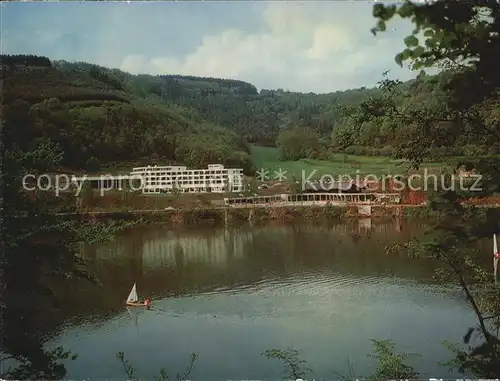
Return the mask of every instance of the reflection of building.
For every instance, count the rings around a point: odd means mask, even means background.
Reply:
[[[227,191],[236,192],[241,192],[243,188],[243,170],[238,168],[225,168],[220,164],[208,165],[208,169],[188,169],[184,166],[155,166],[139,167],[133,168],[131,175],[135,177],[142,177],[143,181],[142,187],[143,193],[151,193],[172,192],[177,191],[182,192],[199,193],[214,192],[219,193]]]
[[[246,244],[252,240],[252,234],[249,232],[239,232],[224,234],[225,233],[208,236],[178,236],[172,232],[168,232],[160,237],[151,239],[145,238],[143,242],[143,265],[149,267],[156,267],[176,265],[177,259],[181,255],[183,264],[201,262],[218,266],[225,266],[230,256],[234,258],[243,257]]]
[[[217,266],[225,266],[230,258],[235,259],[243,257],[248,243],[252,241],[253,233],[249,231],[221,231],[209,236],[199,235],[179,235],[174,232],[163,232],[155,234],[143,236],[140,241],[123,239],[115,240],[111,243],[91,247],[95,249],[94,259],[99,259],[95,262],[102,265],[107,261],[119,263],[125,261],[139,261],[134,265],[140,267],[158,268],[164,266],[178,266],[179,262],[183,265],[191,263],[204,263]],[[84,257],[92,260],[88,249]]]
[[[117,239],[110,242],[97,245],[85,245],[82,255],[84,259],[92,261],[92,262],[96,268],[101,268],[106,267],[106,262],[111,262],[118,263],[124,260],[133,248],[133,245],[129,244],[125,241],[121,239]]]

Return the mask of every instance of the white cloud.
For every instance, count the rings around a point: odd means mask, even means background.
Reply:
[[[341,89],[374,85],[384,70],[392,69],[391,74],[403,80],[414,75],[407,70],[398,68],[393,57],[404,48],[403,39],[411,30],[411,25],[405,25],[400,22],[391,22],[387,32],[375,37],[369,31],[375,23],[370,2],[302,2],[287,2],[198,2],[153,2],[128,4],[107,3],[97,7],[87,3],[69,7],[62,4],[45,7],[42,13],[36,6],[27,5],[21,9],[17,6],[9,6],[4,29],[4,50],[11,53],[30,53],[48,56],[53,59],[81,60],[109,67],[117,67],[133,73],[156,74],[179,74],[241,79],[261,88],[281,88],[297,91],[329,92]]]
[[[346,30],[338,26],[330,24],[323,24],[316,27],[313,33],[313,40],[312,45],[308,52],[308,56],[312,59],[317,59],[319,60],[327,58],[332,52],[348,52],[355,46],[353,40]]]
[[[268,4],[261,14],[262,27],[258,32],[250,33],[235,29],[228,29],[220,33],[204,37],[200,45],[191,52],[181,57],[166,55],[154,57],[140,56],[128,56],[123,59],[120,69],[136,73],[165,74],[169,73],[239,79],[251,82],[259,88],[279,87],[296,91],[330,92],[340,89],[374,85],[382,72],[390,68],[405,80],[412,75],[407,71],[397,68],[393,58],[401,50],[404,35],[387,32],[375,38],[368,30],[376,23],[371,14],[371,7],[354,3],[277,3]],[[410,30],[404,24],[403,29]]]
[[[121,67],[122,70],[127,71],[132,73],[136,73],[140,72],[143,68],[148,66],[148,60],[146,56],[137,54],[133,54],[125,57],[122,62]]]

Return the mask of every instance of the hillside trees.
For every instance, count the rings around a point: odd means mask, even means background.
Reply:
[[[31,66],[52,67],[51,60],[46,57],[34,55],[8,55],[2,54],[0,57],[1,64],[4,65],[14,66],[15,65]]]
[[[29,66],[19,67],[14,64],[21,58],[9,55],[3,67],[10,74],[5,86],[7,99],[1,109],[11,121],[18,117],[17,113],[36,127],[33,132],[38,137],[46,137],[58,145],[62,151],[61,165],[71,169],[98,170],[101,166],[121,162],[140,164],[154,162],[187,164],[196,167],[204,166],[208,163],[220,162],[244,168],[246,173],[251,173],[253,169],[249,154],[249,148],[244,136],[231,129],[222,127],[213,122],[207,122],[197,109],[172,102],[164,96],[164,79],[152,76],[133,76],[118,70],[111,70],[85,63],[72,64],[59,61],[54,63],[53,67],[37,67],[29,65],[31,61],[23,59]],[[254,94],[251,85],[236,81],[221,80],[222,83],[244,94]],[[192,96],[204,82],[193,78],[186,82],[183,78],[174,80],[183,84],[186,91],[190,89],[190,83],[194,81],[195,85]]]
[[[205,167],[209,164],[218,163],[234,166],[241,166],[245,173],[252,173],[254,170],[248,151],[248,147],[239,138],[236,133],[215,125],[207,124],[202,124],[194,130],[192,134],[183,136],[178,140],[175,155],[190,167]]]
[[[335,92],[328,94],[306,94],[277,90],[261,90],[259,94],[253,85],[240,81],[172,75],[157,76],[145,75],[133,75],[114,69],[109,69],[86,63],[71,63],[56,60],[50,68],[26,68],[22,70],[5,65],[12,77],[6,84],[4,98],[9,103],[17,98],[21,98],[32,103],[42,102],[46,99],[57,98],[74,109],[90,107],[100,108],[107,106],[118,109],[120,103],[130,104],[134,108],[145,107],[149,113],[154,105],[158,109],[151,114],[160,113],[182,118],[193,125],[208,123],[218,125],[236,133],[250,143],[264,145],[275,146],[281,132],[291,129],[301,128],[320,138],[329,140],[325,151],[344,151],[369,154],[390,154],[394,145],[405,138],[407,126],[391,119],[380,119],[373,123],[363,124],[345,114],[344,109],[357,106],[367,98],[380,95],[380,89],[355,89]],[[438,98],[439,80],[429,76],[419,80],[397,85],[400,92],[397,103],[409,107],[414,104]],[[479,148],[467,142],[467,150],[485,152],[486,142],[478,141]],[[455,151],[459,151],[464,142],[457,142]],[[117,136],[131,138],[128,134],[122,134]],[[126,152],[134,152],[128,148]]]
[[[204,166],[208,163],[221,162],[244,166],[248,172],[252,170],[247,147],[244,141],[234,133],[220,127],[214,127],[210,130],[192,123],[189,119],[156,105],[137,105],[109,103],[100,106],[80,107],[73,107],[54,98],[33,105],[21,100],[1,108],[9,123],[17,124],[26,122],[34,125],[33,137],[45,137],[58,144],[63,154],[60,164],[66,168],[95,170],[104,164],[125,161],[148,161],[152,157],[160,158],[164,162],[180,162],[197,167]]]
[[[277,145],[280,149],[283,160],[297,160],[303,158],[316,157],[320,148],[319,134],[304,128],[296,127],[297,128],[288,129],[280,133],[277,141]]]
[[[248,167],[247,143],[275,146],[280,139],[280,134],[290,130],[301,129],[318,140],[313,151],[319,157],[327,157],[330,152],[340,152],[373,155],[390,155],[405,142],[412,142],[422,135],[422,130],[407,120],[382,114],[367,121],[350,112],[367,100],[386,96],[382,89],[354,89],[323,94],[306,94],[279,90],[262,90],[258,93],[253,85],[241,81],[173,75],[132,75],[116,69],[109,69],[88,63],[52,62],[52,67],[15,65],[10,57],[1,67],[7,75],[2,96],[4,106],[21,99],[36,107],[35,118],[49,119],[50,128],[61,128],[52,119],[58,114],[57,119],[65,118],[60,144],[65,152],[72,152],[75,157],[67,165],[92,170],[115,160],[133,162],[149,162],[154,158],[181,163],[185,160],[174,152],[190,151],[178,147],[179,142],[189,142],[188,136],[199,126],[205,124],[216,125],[234,133],[236,149],[230,156],[225,148],[224,162]],[[437,76],[421,75],[416,79],[405,83],[394,83],[390,98],[400,111],[408,110],[414,114],[425,104],[423,115],[440,113],[449,118],[445,100],[453,73],[449,68]],[[490,154],[497,148],[486,135],[462,134],[455,139],[443,122],[441,134],[450,138],[426,147],[434,157],[454,155]],[[491,99],[468,111],[480,114],[491,124],[498,119],[498,102]],[[47,109],[46,101],[52,98],[59,99],[61,105]],[[219,147],[204,157],[221,157]],[[307,139],[301,151],[310,151],[311,141]],[[84,141],[80,149],[76,150],[72,141]],[[193,164],[197,159],[193,156],[190,160]]]

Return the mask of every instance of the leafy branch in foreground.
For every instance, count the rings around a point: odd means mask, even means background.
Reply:
[[[38,375],[42,378],[46,378],[50,375],[61,375],[65,373],[65,366],[59,363],[62,360],[75,360],[78,356],[70,351],[66,351],[61,347],[57,347],[49,351],[45,351],[42,356],[38,356],[38,361],[32,362],[29,356],[17,356],[19,357],[9,356],[1,359],[2,362],[11,359],[16,361],[19,365],[15,367],[10,367],[2,372],[2,378],[14,380],[28,379],[34,375]]]
[[[411,355],[420,356],[416,354],[404,353],[395,353],[395,344],[389,340],[379,341],[380,340],[371,339],[375,347],[375,354],[368,356],[378,360],[378,365],[375,373],[366,379],[373,381],[394,379],[417,379],[419,375],[414,368],[406,363]]]
[[[369,381],[383,381],[391,379],[417,379],[419,375],[414,368],[406,363],[411,355],[420,356],[416,354],[400,353],[395,353],[395,344],[390,340],[378,340],[372,339],[375,354],[369,354],[368,357],[376,359],[378,363],[374,374],[365,378]],[[282,361],[285,367],[285,371],[284,380],[305,378],[312,370],[306,366],[307,362],[299,357],[299,353],[296,349],[276,349],[266,350],[263,354],[268,358]],[[356,380],[353,364],[349,361],[349,376],[344,376],[340,375],[344,381]]]
[[[118,233],[126,229],[132,228],[132,227],[145,224],[147,222],[143,219],[140,219],[132,221],[115,221],[105,222],[97,221],[85,224],[77,229],[76,233],[81,241],[90,244],[101,243],[110,240]]]
[[[273,349],[267,350],[262,353],[264,355],[269,359],[274,359],[279,360],[283,362],[285,367],[285,374],[284,379],[300,379],[305,378],[308,373],[312,370],[306,366],[306,361],[299,358],[299,354],[298,350],[291,348],[283,349]]]
[[[78,253],[78,246],[83,241],[100,241],[126,226],[122,224],[96,224],[83,226],[78,222],[63,218],[53,213],[55,195],[45,191],[26,192],[22,187],[23,177],[27,174],[49,173],[58,168],[63,156],[59,145],[39,132],[42,126],[31,123],[29,106],[21,102],[14,102],[9,112],[2,111],[0,148],[1,154],[0,196],[1,211],[0,235],[3,239],[0,246],[0,289],[1,295],[0,312],[2,316],[1,335],[3,355],[0,377],[7,379],[63,379],[67,372],[61,361],[75,358],[75,356],[59,347],[48,351],[44,344],[44,332],[47,328],[46,320],[58,315],[60,298],[57,287],[64,287],[68,280],[82,279],[95,281],[84,260]],[[7,358],[10,364],[3,363]]]
[[[123,369],[129,381],[137,381],[140,379],[137,375],[137,371],[136,370],[125,357],[124,352],[118,352],[117,355],[118,360],[121,362]],[[177,374],[175,379],[178,381],[187,380],[190,375],[199,356],[195,353],[191,353],[190,360],[186,369],[182,374],[178,373]],[[159,370],[159,375],[154,377],[155,381],[169,381],[170,379],[166,370],[163,368]]]
[[[398,5],[375,4],[373,14],[378,21],[373,34],[386,31],[386,24],[396,15],[411,21],[416,29],[405,39],[406,49],[396,56],[397,63],[409,62],[415,69],[442,68],[439,89],[434,100],[430,99],[415,107],[397,103],[393,93],[393,82],[386,79],[380,83],[383,96],[369,102],[358,110],[363,117],[372,120],[381,116],[399,118],[414,127],[398,147],[398,157],[409,160],[416,168],[429,156],[431,147],[452,146],[466,142],[480,142],[493,148],[492,153],[500,151],[500,120],[498,112],[500,101],[500,73],[497,68],[500,49],[500,5],[499,1],[465,2],[454,0],[439,0],[418,4],[408,1]],[[477,242],[500,232],[500,214],[498,210],[487,210],[480,213],[466,213],[460,202],[473,194],[454,188],[438,190],[431,201],[430,207],[443,213],[444,217],[412,248],[416,255],[433,258],[441,263],[440,274],[445,282],[456,281],[464,293],[477,319],[477,327],[471,327],[464,336],[464,343],[470,345],[466,352],[447,345],[456,355],[448,365],[457,368],[461,373],[471,372],[477,377],[497,377],[500,373],[500,291],[486,266],[487,255],[476,253]],[[500,191],[500,170],[498,158],[494,155],[485,158],[474,154],[457,163],[476,170],[481,176],[481,192],[474,192],[474,196],[487,196]],[[415,82],[415,86],[423,85],[424,73]],[[475,332],[481,341],[469,344]]]
[[[462,373],[471,373],[479,377],[496,377],[500,372],[500,343],[499,339],[500,321],[500,290],[490,272],[486,270],[484,264],[488,255],[474,247],[480,239],[491,236],[493,232],[498,231],[500,218],[498,211],[487,211],[481,210],[476,213],[463,214],[459,212],[451,213],[420,238],[396,249],[408,251],[412,257],[430,258],[438,262],[440,266],[436,271],[436,278],[444,284],[448,284],[453,281],[458,283],[476,317],[478,327],[471,327],[464,336],[463,341],[469,348],[464,351],[446,341],[445,346],[454,353],[455,357],[444,365],[456,369]]]

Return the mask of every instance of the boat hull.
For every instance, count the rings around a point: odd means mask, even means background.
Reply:
[[[145,307],[148,306],[144,303],[132,302],[126,302],[126,305],[130,306],[139,307]]]

